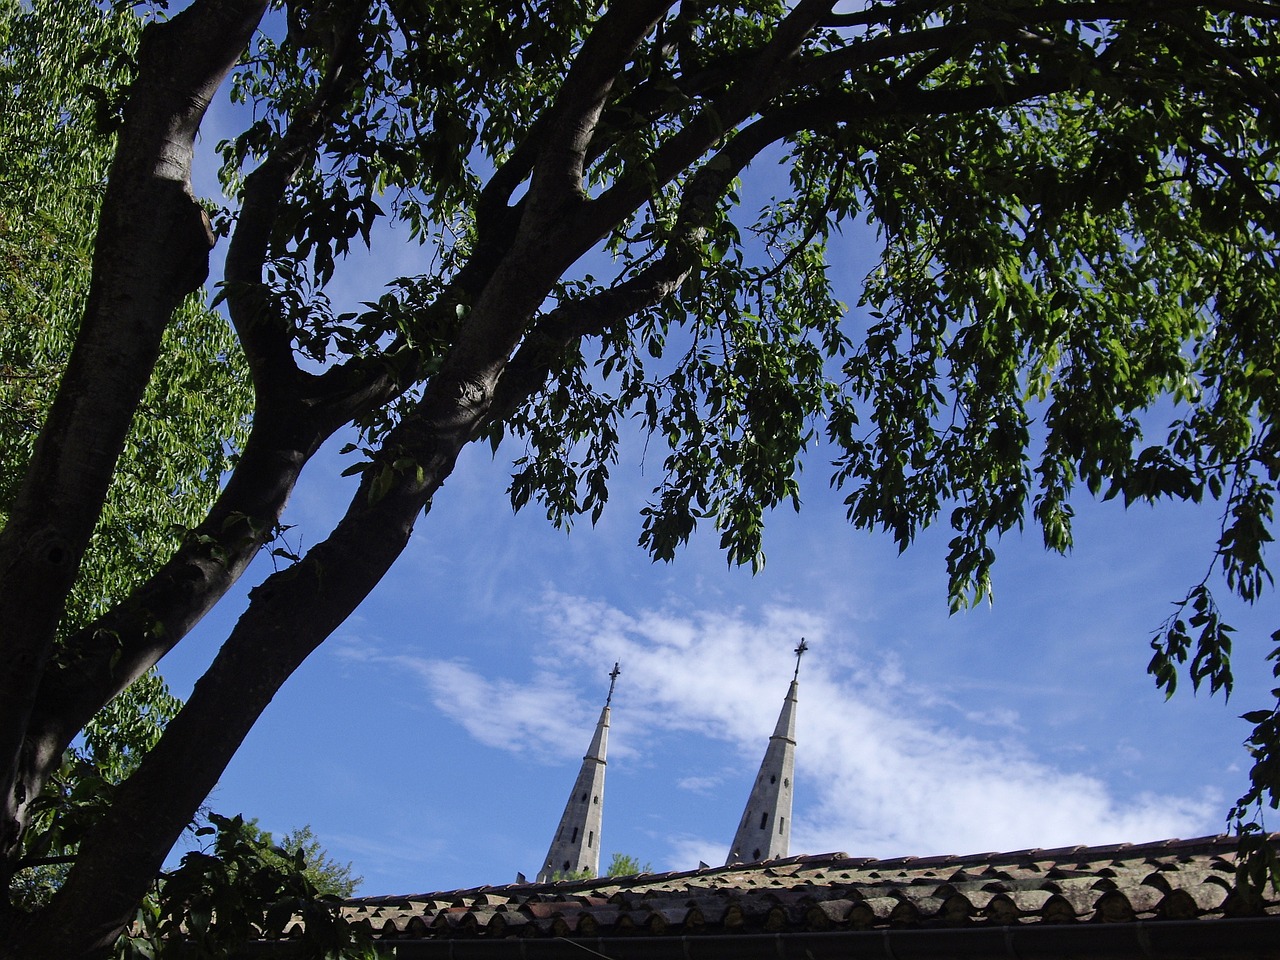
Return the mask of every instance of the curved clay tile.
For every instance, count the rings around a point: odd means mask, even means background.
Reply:
[[[1132,922],[1135,918],[1135,911],[1128,898],[1121,891],[1113,890],[1105,893],[1099,898],[1095,906],[1095,920],[1106,923],[1117,922]]]
[[[825,900],[815,905],[834,925],[843,925],[847,920],[855,904],[861,901],[843,898]]]
[[[891,926],[896,927],[911,927],[918,926],[923,918],[921,910],[912,902],[908,900],[900,900],[891,912],[888,919]]]
[[[1162,871],[1156,871],[1145,876],[1141,882],[1143,885],[1148,886],[1160,891],[1163,894],[1168,894],[1173,890],[1173,886],[1167,876]]]
[[[1209,873],[1204,878],[1203,882],[1217,886],[1229,893],[1235,889],[1234,874],[1230,876],[1224,876],[1218,873]]]
[[[985,887],[977,889],[965,891],[964,896],[972,905],[975,911],[981,911],[986,908],[995,896],[1003,894],[1004,890],[991,890]]]
[[[812,932],[827,932],[833,929],[840,921],[823,909],[824,904],[814,904],[807,909],[803,918],[802,929]]]
[[[430,928],[440,931],[448,931],[457,925],[458,919],[456,908],[448,908],[438,912],[429,924]]]
[[[721,926],[730,931],[737,931],[743,929],[745,925],[745,917],[743,909],[739,904],[731,903],[726,909],[720,921]]]
[[[900,901],[892,897],[873,897],[856,906],[855,911],[865,907],[875,923],[887,921],[889,917]]]
[[[688,907],[681,903],[664,904],[660,909],[653,911],[662,915],[668,927],[679,928],[686,922],[690,911]]]
[[[1263,916],[1266,912],[1265,905],[1255,892],[1242,889],[1234,889],[1229,892],[1222,905],[1222,910],[1225,916],[1231,918],[1237,918]]]
[[[1002,893],[994,896],[981,912],[983,916],[998,925],[1012,925],[1018,922],[1020,912],[1017,906],[1008,894]]]
[[[932,890],[930,895],[919,896],[915,895],[908,896],[907,900],[915,910],[919,920],[927,920],[939,915],[945,902],[942,898],[932,895]]]
[[[408,919],[403,929],[405,938],[418,939],[427,937],[429,928],[427,923],[423,917],[418,915],[414,915]]]
[[[1193,899],[1200,914],[1208,913],[1221,910],[1231,890],[1219,884],[1207,881],[1202,883],[1181,888],[1181,892],[1185,893]]]
[[[861,870],[868,864],[874,861],[874,858],[839,856],[826,865],[828,870]]]
[[[617,921],[614,925],[613,932],[617,934],[624,935],[633,934],[638,930],[638,926],[633,917],[628,913],[623,912],[619,914]]]
[[[1056,892],[1050,895],[1040,911],[1041,922],[1048,924],[1063,924],[1076,922],[1078,915],[1076,910],[1071,901],[1060,893]]]
[[[572,926],[566,917],[562,916],[557,916],[551,920],[548,929],[549,935],[553,937],[568,937],[572,932]]]
[[[470,938],[478,936],[479,932],[480,922],[475,912],[467,912],[458,917],[455,925],[451,917],[451,925],[455,927],[455,936]]]
[[[1157,911],[1158,915],[1161,919],[1174,920],[1188,920],[1195,919],[1200,916],[1201,912],[1193,897],[1185,890],[1175,890],[1163,897],[1158,906]]]
[[[515,914],[503,913],[495,912],[489,920],[485,931],[487,936],[496,939],[502,939],[509,935],[508,932],[511,928],[510,918],[519,916]],[[514,931],[510,934],[515,935]]]
[[[857,930],[868,930],[875,926],[876,920],[874,910],[864,901],[855,905],[851,910],[847,919],[852,929]]]
[[[667,932],[668,922],[661,912],[653,912],[646,917],[642,925],[649,935],[660,936]]]
[[[523,911],[528,915],[537,920],[549,920],[563,911],[563,903],[554,901],[527,902],[523,907]]]
[[[361,917],[350,923],[350,927],[354,930],[366,936],[372,936],[374,932],[374,926],[369,917]]]
[[[1049,899],[1053,896],[1053,892],[1040,889],[1033,890],[1015,890],[1006,895],[1016,906],[1021,917],[1032,916],[1038,916]]]
[[[969,899],[958,892],[954,892],[944,900],[939,915],[941,919],[949,925],[958,925],[970,922],[977,913],[977,909]]]
[[[1125,893],[1134,912],[1139,915],[1148,915],[1155,912],[1165,893],[1156,887],[1148,885],[1136,884],[1126,888]]]

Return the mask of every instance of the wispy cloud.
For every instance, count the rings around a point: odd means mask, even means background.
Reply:
[[[431,702],[439,711],[463,727],[473,739],[488,746],[556,760],[582,753],[584,726],[595,722],[567,675],[543,669],[524,683],[505,678],[487,678],[461,660],[441,660],[410,654],[388,652],[364,639],[357,643],[343,635],[332,644],[333,654],[343,660],[395,668],[418,677],[428,692]]]
[[[678,779],[675,784],[677,788],[697,793],[709,793],[715,788],[719,787],[723,781],[721,777],[692,776]]]
[[[918,855],[1189,836],[1211,829],[1221,802],[1217,796],[1122,794],[1096,777],[1054,765],[1026,738],[1021,717],[1008,707],[958,709],[958,691],[914,684],[903,664],[810,611],[772,605],[751,616],[739,611],[649,609],[632,613],[581,597],[549,593],[540,612],[548,639],[528,680],[490,679],[466,662],[371,652],[345,654],[395,663],[418,674],[435,705],[481,742],[497,748],[527,750],[530,738],[547,745],[549,757],[577,754],[600,701],[583,697],[602,665],[622,662],[613,742],[620,751],[664,733],[722,741],[744,769],[755,767],[774,725],[794,663],[791,647],[804,635],[814,651],[801,666],[794,852],[842,851],[873,856]],[[690,836],[673,817],[665,841],[676,866],[723,858],[723,841]],[[672,790],[707,790],[717,777],[673,775]]]

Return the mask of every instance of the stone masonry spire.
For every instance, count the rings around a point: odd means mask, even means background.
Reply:
[[[593,876],[598,875],[607,744],[612,693],[620,670],[615,662],[607,699],[598,721],[595,732],[542,867],[537,876],[537,882],[549,882],[556,873],[565,876],[587,870]]]
[[[798,674],[800,659],[808,647],[803,638],[797,648],[795,672],[780,714],[725,863],[729,865],[779,858],[788,856],[794,773],[795,727],[798,690]]]

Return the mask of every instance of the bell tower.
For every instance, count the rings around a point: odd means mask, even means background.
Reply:
[[[621,671],[615,662],[608,694],[589,747],[542,867],[537,876],[537,882],[550,882],[557,873],[562,876],[589,871],[591,876],[598,876],[608,732],[610,719],[610,705],[615,683]]]
[[[795,671],[773,734],[770,740],[725,864],[729,865],[781,858],[788,856],[794,778],[795,726],[798,690],[798,674],[801,658],[808,647],[803,637],[795,650],[796,658]]]

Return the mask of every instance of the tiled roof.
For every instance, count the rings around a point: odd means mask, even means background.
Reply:
[[[799,956],[833,955],[812,947],[834,939],[809,935],[844,934],[842,942],[876,942],[875,956],[905,959],[929,939],[955,944],[958,932],[1005,931],[1001,956],[1035,955],[1033,938],[1055,932],[1055,943],[1078,942],[1089,956],[1109,955],[1081,938],[1104,925],[1117,934],[1122,924],[1139,933],[1132,950],[1111,955],[1162,955],[1152,936],[1170,941],[1175,956],[1280,956],[1280,896],[1242,893],[1235,885],[1235,838],[1222,836],[1148,843],[881,860],[836,853],[674,873],[537,884],[526,883],[396,897],[368,897],[348,901],[343,912],[383,941],[471,944],[451,956],[482,956],[481,943],[517,940],[566,940],[608,957],[667,955],[624,948],[622,941],[653,943],[666,939],[684,945],[673,955],[698,956],[688,945],[736,935],[739,948],[722,954],[746,956],[748,940],[790,938],[804,944]],[[1188,952],[1187,943],[1229,930],[1251,930],[1262,945],[1255,952]],[[444,952],[397,951],[397,956],[438,956]],[[1015,951],[1008,931],[1018,931],[1025,949]],[[779,947],[764,951],[771,956],[792,955]]]

